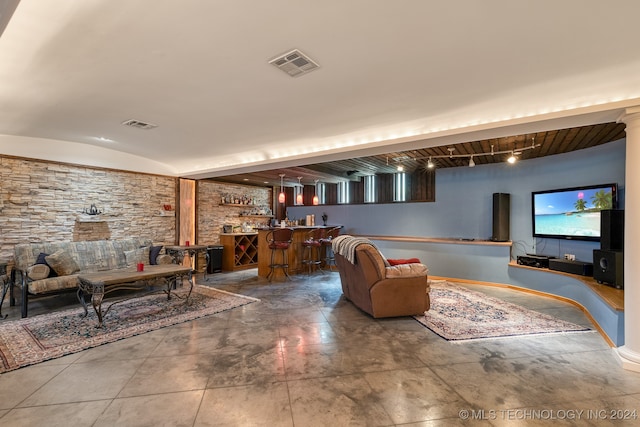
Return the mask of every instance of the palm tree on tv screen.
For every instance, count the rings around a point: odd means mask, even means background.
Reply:
[[[586,201],[585,203],[584,199],[578,199],[575,203],[574,205],[575,209],[579,212],[583,212],[586,208]]]
[[[605,192],[605,190],[598,190],[591,198],[595,208],[602,210],[603,209],[612,209],[612,196],[611,192]]]

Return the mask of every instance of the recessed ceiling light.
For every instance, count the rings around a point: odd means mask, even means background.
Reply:
[[[114,140],[104,137],[93,137],[97,140],[101,142],[111,143],[115,142]]]
[[[249,179],[248,178],[244,178],[243,181],[249,181]]]

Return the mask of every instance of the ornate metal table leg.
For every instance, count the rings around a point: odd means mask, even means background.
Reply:
[[[100,328],[103,326],[103,318],[102,305],[102,301],[104,297],[104,283],[94,284],[92,294],[92,304],[97,315],[98,319],[98,323],[97,327]]]
[[[197,254],[197,251],[195,250],[188,250],[188,252],[190,260],[190,266],[193,272],[194,269],[195,271],[195,266]]]
[[[88,314],[88,311],[86,302],[84,297],[84,293],[83,289],[81,285],[79,285],[77,293],[77,297],[82,306],[84,310],[84,314],[80,316],[85,318]]]
[[[162,280],[165,280],[167,288],[165,292],[167,293],[167,300],[171,300],[171,288],[176,289],[175,281],[174,278],[175,276],[171,277],[166,277]]]
[[[3,303],[7,292],[10,286],[10,282],[6,276],[7,275],[0,275],[0,281],[2,284],[2,295],[0,299],[0,320],[8,318],[8,314],[5,314],[3,317],[1,312]]]
[[[193,273],[191,270],[187,275],[187,279],[190,285],[189,291],[187,296],[186,299],[186,303],[188,303],[188,301],[193,289]],[[184,277],[181,277],[181,281],[183,278]]]
[[[87,317],[88,313],[87,305],[85,299],[85,294],[91,295],[91,302],[98,319],[98,323],[97,327],[102,327],[103,325],[102,301],[104,297],[105,285],[101,282],[96,283],[84,280],[80,277],[78,280],[78,287],[77,296],[79,301],[84,309],[84,313],[83,317]]]
[[[207,281],[208,267],[209,269],[210,258],[209,253],[207,249],[206,248],[204,252],[205,262],[205,266],[204,271],[203,280]]]
[[[14,294],[16,281],[17,272],[15,268],[14,267],[11,271],[9,289],[9,300],[10,306],[15,306],[16,303]]]
[[[183,250],[173,249],[167,250],[168,254],[173,257],[174,264],[181,265],[182,265],[184,258],[184,254],[185,254]]]

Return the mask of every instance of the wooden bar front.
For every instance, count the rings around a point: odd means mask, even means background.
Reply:
[[[336,226],[315,226],[313,227],[301,226],[291,227],[294,231],[291,245],[288,251],[289,274],[298,274],[306,271],[307,267],[301,263],[304,255],[302,244],[306,237],[308,232],[313,229],[320,228],[330,229]],[[271,251],[268,247],[267,236],[271,229],[262,229],[258,231],[258,276],[267,278],[270,271],[271,255]],[[285,277],[282,269],[277,268],[274,273],[274,278],[280,278]],[[281,251],[277,251],[275,261],[276,264],[281,263]]]

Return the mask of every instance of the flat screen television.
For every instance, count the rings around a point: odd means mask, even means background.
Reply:
[[[617,184],[612,184],[593,185],[578,187],[532,192],[532,201],[533,237],[595,241],[600,241],[600,211],[606,209],[617,209]]]

